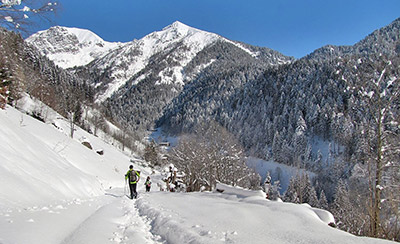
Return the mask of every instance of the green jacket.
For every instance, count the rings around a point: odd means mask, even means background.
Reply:
[[[129,169],[127,173],[125,174],[125,178],[126,180],[130,178],[130,174],[132,173],[136,173],[137,177],[136,176],[136,181],[130,181],[130,184],[135,184],[139,181],[140,177],[140,173],[132,169]]]

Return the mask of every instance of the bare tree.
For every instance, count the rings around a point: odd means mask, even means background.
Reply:
[[[152,166],[159,166],[160,164],[158,152],[156,144],[153,139],[149,144],[147,144],[144,150],[144,158],[148,163],[149,161]]]
[[[258,187],[260,183],[260,179],[259,175],[250,170],[246,165],[244,159],[243,151],[235,138],[225,129],[214,122],[201,125],[195,130],[195,134],[181,136],[178,146],[172,149],[170,154],[169,161],[175,165],[186,174],[185,182],[188,191],[197,191],[204,187],[208,190],[214,189],[217,181],[234,186],[240,186],[250,188]]]
[[[360,142],[359,150],[361,155],[360,159],[366,165],[368,174],[369,195],[368,208],[370,223],[369,235],[376,237],[383,237],[387,239],[388,235],[383,227],[393,220],[394,218],[398,219],[398,211],[400,182],[398,180],[400,147],[398,138],[400,134],[399,127],[400,93],[398,66],[400,61],[396,59],[389,60],[384,54],[373,60],[359,60],[358,71],[358,77],[353,88],[353,94],[358,97],[358,104],[354,108],[359,117],[360,125]],[[390,210],[394,203],[397,207],[394,212]]]
[[[41,20],[50,21],[50,16],[54,14],[59,5],[57,1],[39,0],[0,0],[0,25],[7,28],[11,30],[16,30],[22,32],[27,32],[27,27],[32,24]]]

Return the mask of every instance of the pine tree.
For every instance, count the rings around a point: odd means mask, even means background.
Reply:
[[[272,185],[270,173],[271,172],[267,171],[265,181],[264,179],[263,188],[264,192],[268,195],[266,196],[270,196],[272,191]]]
[[[285,202],[300,203],[299,200],[297,191],[297,187],[298,183],[297,178],[293,177],[292,177],[289,182],[289,184],[287,189],[285,192],[284,196],[284,200]]]
[[[300,183],[300,187],[299,191],[300,201],[302,203],[309,203],[311,206],[310,201],[312,197],[316,198],[316,193],[314,188],[311,183],[310,179],[307,173],[301,173],[303,174],[299,175],[300,179],[299,181]],[[317,199],[313,199],[315,205],[316,200]],[[311,194],[315,194],[315,196],[311,196]]]
[[[269,196],[269,199],[272,200],[279,200],[277,199],[281,198],[280,189],[281,191],[280,181],[278,180],[279,181],[274,181],[273,186],[272,184]]]
[[[307,203],[311,206],[314,207],[318,207],[319,205],[319,203],[315,188],[313,187],[311,187],[311,190],[308,195],[308,199]]]
[[[349,215],[352,210],[352,208],[350,200],[350,196],[347,188],[347,184],[342,180],[339,180],[339,181],[336,188],[335,195],[332,208],[332,214],[335,216],[338,227],[343,230],[350,231],[350,225],[349,227],[350,219]]]
[[[324,190],[322,190],[320,194],[319,202],[318,207],[325,210],[328,210],[329,208],[328,202],[326,196],[324,192]]]

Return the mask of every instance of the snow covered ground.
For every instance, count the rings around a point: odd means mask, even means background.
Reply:
[[[357,237],[328,226],[332,219],[331,213],[304,205],[267,201],[263,193],[221,185],[219,187],[225,192],[177,193],[161,192],[157,186],[161,178],[160,174],[143,165],[135,165],[135,168],[141,170],[143,178],[150,174],[154,182],[151,193],[144,193],[144,179],[139,183],[139,198],[133,201],[126,197],[124,175],[131,163],[128,156],[98,138],[78,129],[73,140],[68,135],[68,123],[58,115],[51,111],[47,112],[46,123],[38,121],[11,107],[0,111],[0,244],[27,243],[31,244],[80,243],[88,244],[111,243],[209,243],[376,243],[391,243],[387,241],[369,238]],[[89,141],[94,149],[83,146],[81,141]],[[104,155],[97,154],[95,149],[104,149]]]

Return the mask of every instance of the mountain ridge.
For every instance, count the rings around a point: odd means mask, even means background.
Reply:
[[[302,76],[307,76],[319,69],[318,65],[329,70],[335,69],[329,61],[344,57],[351,58],[362,55],[369,55],[387,50],[388,54],[396,53],[398,40],[396,35],[399,31],[397,19],[387,26],[375,31],[353,46],[338,46],[328,45],[316,50],[308,56],[298,60],[285,56],[274,50],[252,46],[248,44],[228,40],[216,34],[203,31],[186,25],[177,21],[165,27],[160,31],[156,31],[113,50],[85,65],[71,69],[77,75],[91,83],[95,90],[97,102],[107,107],[108,114],[129,130],[134,131],[141,130],[151,127],[156,123],[160,125],[169,119],[165,113],[179,115],[178,109],[186,109],[192,101],[187,101],[183,107],[178,104],[170,104],[183,93],[195,88],[205,90],[214,97],[218,95],[221,89],[232,94],[233,89],[238,92],[245,88],[249,90],[247,83],[252,84],[267,74],[275,74],[275,69],[285,72],[292,69],[309,69]],[[242,96],[236,93],[235,97],[222,99],[216,98],[215,102],[218,106],[212,105],[215,110],[211,113],[215,115],[225,114],[226,107],[238,108],[237,100]],[[209,117],[211,110],[205,111],[210,104],[203,104],[200,109],[193,110]],[[219,84],[214,82],[210,83],[207,79],[222,79]],[[191,90],[191,96],[181,95],[187,99],[198,93]],[[296,74],[290,74],[294,77],[288,77],[283,79],[297,80]],[[327,75],[314,73],[313,77],[321,76],[325,79]],[[269,102],[261,99],[253,104]],[[237,127],[225,122],[225,126]],[[180,123],[178,119],[169,124]],[[329,74],[330,79],[336,76]],[[204,102],[199,99],[199,105]],[[187,115],[187,110],[181,112]],[[202,116],[190,115],[198,118]],[[231,117],[237,113],[232,112]]]
[[[197,29],[184,24],[178,21],[176,21],[160,30],[153,32],[140,39],[125,43],[119,43],[116,47],[112,47],[95,56],[90,52],[86,54],[84,49],[76,50],[77,56],[84,60],[89,60],[78,67],[67,66],[87,79],[91,79],[93,85],[97,90],[97,97],[96,101],[99,103],[103,102],[127,83],[129,82],[135,85],[149,76],[149,72],[142,73],[155,60],[159,60],[160,64],[166,62],[165,69],[157,71],[156,84],[176,84],[182,86],[195,76],[195,74],[201,72],[207,65],[198,66],[195,73],[187,73],[186,67],[202,49],[211,44],[220,41],[229,42],[255,58],[259,58],[274,65],[282,63],[290,62],[294,60],[268,48],[258,48],[245,44],[229,40],[217,34]],[[57,53],[52,52],[52,55],[46,55],[58,65],[60,61],[65,63],[67,58],[60,52],[61,58],[57,57]],[[46,50],[58,49],[43,45],[36,45],[44,55],[51,52]],[[37,38],[34,38],[36,34],[26,40],[34,45]],[[55,46],[61,45],[62,47],[67,46],[59,37],[59,43],[53,42]],[[160,54],[166,58],[161,60],[155,57]],[[61,32],[55,36],[62,36]],[[138,72],[143,74],[137,77]],[[50,32],[56,30],[49,28]],[[208,60],[206,63],[212,62],[212,60]],[[137,78],[132,82],[133,77]],[[76,43],[72,41],[72,46]],[[46,32],[40,32],[41,35]],[[77,37],[72,39],[80,39]]]
[[[307,59],[311,59],[336,58],[341,56],[345,56],[352,55],[356,54],[364,56],[373,53],[380,53],[390,55],[395,55],[400,53],[400,40],[399,36],[400,28],[400,18],[397,18],[388,25],[378,29],[374,31],[353,45],[344,45],[340,46],[332,45],[326,45],[322,47],[317,49],[303,58]]]

